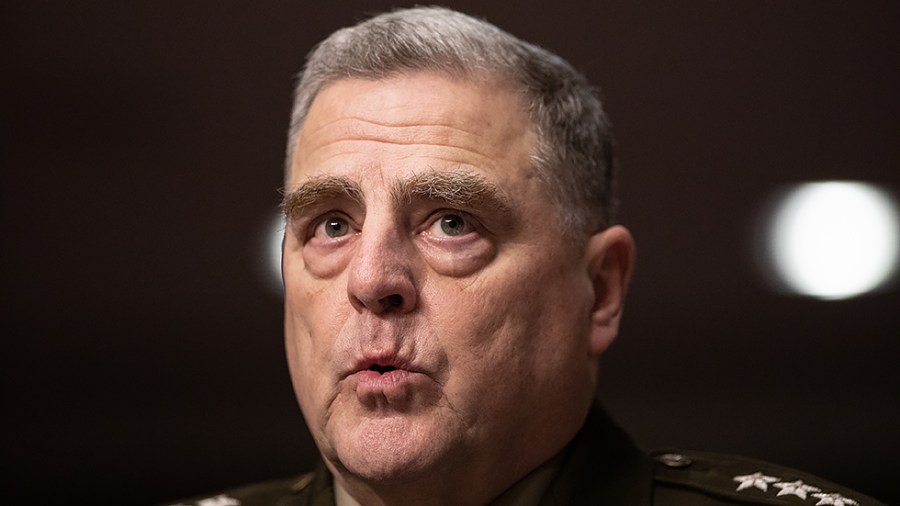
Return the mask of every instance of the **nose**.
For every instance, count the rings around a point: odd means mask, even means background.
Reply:
[[[406,313],[413,310],[417,303],[417,291],[413,275],[414,247],[408,240],[404,240],[403,234],[389,226],[379,227],[372,225],[363,229],[360,242],[351,262],[347,287],[349,300],[357,311],[368,310],[375,314]]]

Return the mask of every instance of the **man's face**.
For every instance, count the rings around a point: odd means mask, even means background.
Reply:
[[[497,473],[498,462],[512,474],[525,472],[551,456],[571,438],[582,423],[594,391],[596,358],[589,350],[588,337],[594,294],[582,250],[564,239],[557,214],[531,162],[537,138],[519,95],[497,82],[472,83],[424,72],[381,80],[344,79],[327,86],[315,99],[296,145],[285,203],[289,216],[283,258],[286,301],[286,346],[294,387],[309,427],[332,472],[383,483],[415,481],[439,473],[444,478],[472,473]]]

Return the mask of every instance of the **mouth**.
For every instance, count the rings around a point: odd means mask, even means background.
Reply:
[[[380,374],[385,374],[389,373],[393,371],[399,370],[399,368],[392,365],[371,364],[366,370],[374,372]]]
[[[388,408],[395,409],[404,409],[411,400],[427,385],[425,376],[417,372],[410,364],[395,356],[381,356],[379,357],[368,357],[357,363],[353,373],[349,377],[355,395],[364,405],[378,409]]]
[[[367,354],[359,358],[347,372],[351,375],[362,375],[370,377],[377,376],[389,376],[397,373],[402,372],[407,374],[417,372],[410,362],[402,357],[392,353]]]
[[[389,363],[372,363],[365,367],[360,367],[354,375],[359,382],[374,385],[395,383],[406,379],[414,372],[407,368]]]
[[[432,377],[433,367],[427,362],[417,361],[414,354],[403,354],[396,350],[379,350],[377,351],[364,351],[355,358],[343,372],[341,382],[344,387],[342,391],[348,394],[358,402],[360,406],[372,413],[398,413],[433,405],[440,397],[441,391],[439,385]]]

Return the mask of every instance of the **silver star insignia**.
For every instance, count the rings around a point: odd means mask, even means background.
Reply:
[[[777,496],[788,495],[794,495],[803,499],[807,499],[807,492],[818,492],[822,489],[805,484],[801,479],[793,482],[783,482],[775,483],[774,486],[781,489],[778,493]]]
[[[856,501],[845,497],[836,493],[814,493],[813,496],[820,499],[816,504],[816,506],[824,505],[843,506],[854,506],[859,504]]]
[[[773,483],[779,481],[779,479],[774,477],[763,475],[760,471],[749,475],[737,476],[732,479],[735,481],[740,483],[736,490],[739,491],[752,487],[758,488],[763,491],[767,491],[769,483]]]

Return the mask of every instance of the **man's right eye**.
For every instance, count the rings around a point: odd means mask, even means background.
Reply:
[[[350,226],[347,220],[341,217],[329,217],[322,221],[317,227],[313,235],[325,236],[331,238],[336,238],[344,236],[350,231]]]

